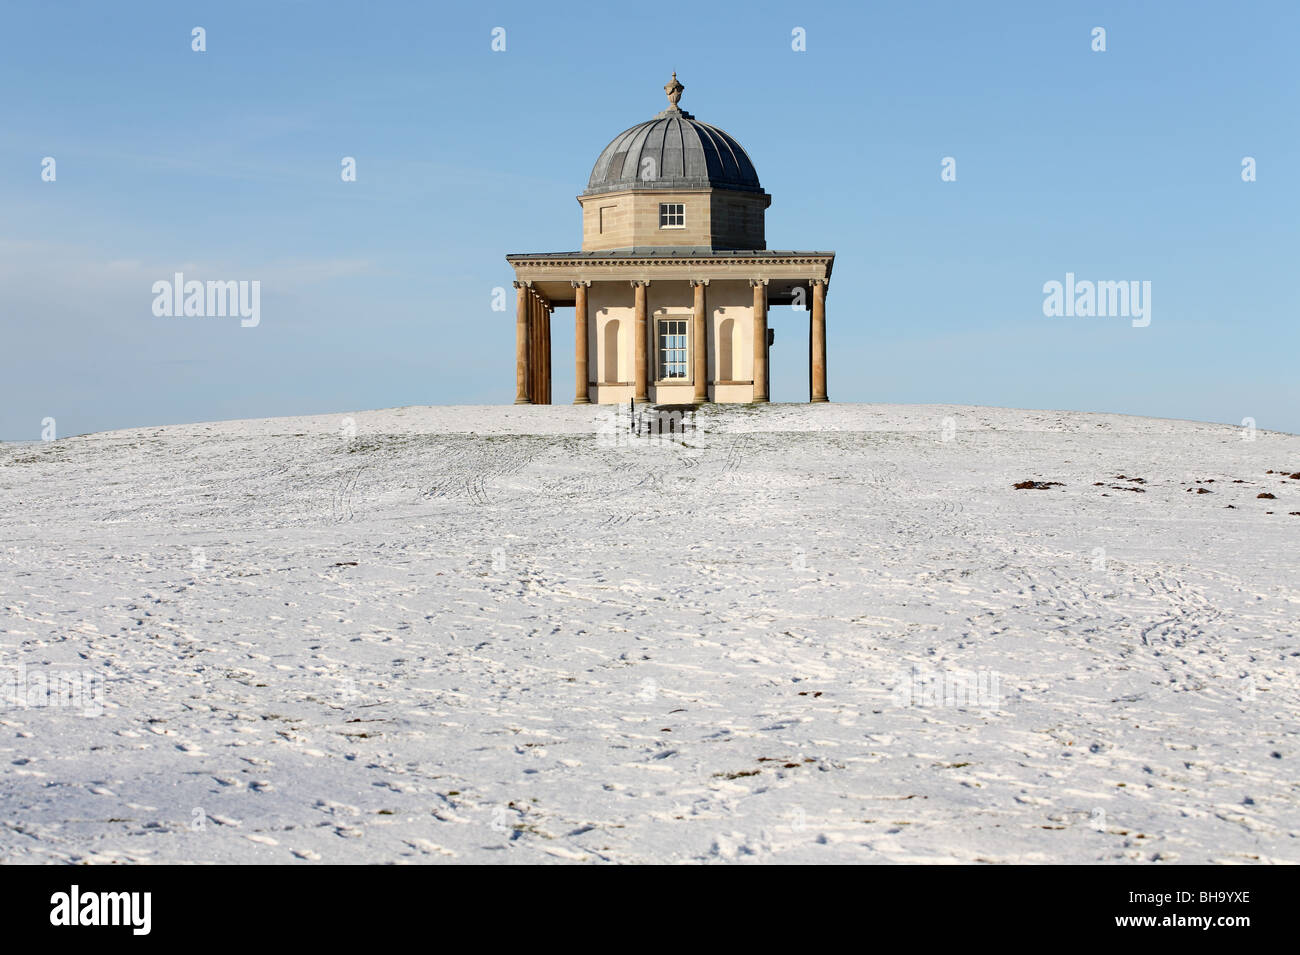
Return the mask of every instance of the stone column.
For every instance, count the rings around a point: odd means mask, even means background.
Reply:
[[[543,301],[541,314],[542,358],[543,404],[552,404],[552,386],[551,382],[552,374],[551,347],[551,325],[550,318],[552,307],[547,303]]]
[[[767,402],[769,398],[767,391],[767,310],[766,293],[767,279],[751,279],[750,283],[753,288],[753,382],[755,402]]]
[[[539,404],[538,387],[540,376],[540,358],[538,346],[537,297],[530,289],[529,310],[529,395],[531,403]]]
[[[513,283],[517,291],[516,298],[516,391],[515,404],[530,404],[528,389],[528,338],[529,290],[525,284],[517,281]]]
[[[533,306],[532,331],[532,340],[533,356],[531,361],[532,375],[532,399],[534,404],[541,404],[541,391],[543,370],[542,365],[540,308],[538,300],[534,297]]]
[[[590,403],[588,380],[589,376],[589,346],[587,304],[587,288],[590,283],[586,281],[574,281],[570,284],[575,290],[575,404],[583,404]]]
[[[634,359],[635,391],[634,401],[648,404],[648,383],[651,377],[650,362],[651,349],[647,348],[648,326],[649,319],[647,307],[647,281],[633,281],[635,301],[634,327],[635,353]]]
[[[532,370],[532,401],[536,404],[544,404],[544,382],[545,371],[542,332],[542,319],[543,305],[539,294],[534,291],[533,296],[532,315],[532,356],[530,360],[530,366]]]
[[[810,332],[811,348],[811,379],[812,383],[810,401],[814,403],[828,402],[826,378],[825,298],[828,280],[822,279],[812,280],[812,290],[813,296]]]
[[[708,401],[707,356],[707,327],[706,290],[709,280],[691,280],[694,291],[693,338],[692,348],[693,352],[694,404],[700,404]]]

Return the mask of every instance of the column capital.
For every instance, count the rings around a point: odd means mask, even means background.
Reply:
[[[765,286],[769,284],[769,278],[752,278],[748,280],[750,286],[753,287]]]
[[[809,280],[809,284],[812,286],[828,286],[828,279],[824,278],[814,278]]]
[[[635,280],[630,280],[630,285],[635,288],[638,287],[647,287],[652,283],[647,279],[639,279]]]
[[[580,287],[590,287],[592,283],[591,280],[570,280],[570,286],[576,289]]]
[[[532,284],[532,280],[516,280],[512,282],[514,288],[531,288]]]
[[[710,279],[705,278],[703,279],[689,279],[688,282],[691,287],[695,287],[702,286],[707,287],[710,283]]]

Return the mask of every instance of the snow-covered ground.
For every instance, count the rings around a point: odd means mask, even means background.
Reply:
[[[722,861],[877,862],[1300,861],[1300,478],[1300,437],[1179,421],[966,407],[834,405],[705,408],[683,442],[630,440],[603,407],[444,407],[152,428],[0,448],[0,862]],[[52,682],[67,694],[54,706],[40,689]],[[1012,489],[1022,481],[1061,482],[1042,489]]]

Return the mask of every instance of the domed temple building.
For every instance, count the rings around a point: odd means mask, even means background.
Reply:
[[[550,315],[556,307],[575,307],[576,403],[647,402],[676,405],[707,402],[766,402],[770,393],[769,350],[774,340],[766,319],[769,305],[797,305],[809,311],[809,389],[811,402],[826,402],[825,300],[834,252],[767,250],[764,219],[772,198],[763,189],[752,161],[737,140],[678,107],[683,87],[675,75],[666,87],[668,109],[616,136],[598,157],[585,190],[578,198],[583,216],[582,251],[507,255],[516,277],[516,404],[551,403]]]

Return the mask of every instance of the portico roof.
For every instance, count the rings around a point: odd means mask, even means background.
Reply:
[[[722,280],[766,279],[770,304],[789,304],[796,299],[796,288],[807,286],[812,279],[829,281],[835,254],[829,251],[767,250],[717,250],[689,247],[666,247],[613,250],[510,254],[505,257],[514,270],[518,281],[528,283],[553,306],[573,305],[575,298],[571,282]]]
[[[594,259],[630,259],[637,258],[658,259],[671,261],[713,259],[771,260],[796,257],[803,258],[813,257],[834,259],[835,252],[830,251],[768,250],[716,250],[706,247],[642,247],[626,249],[537,253],[519,253],[506,255],[509,262],[549,259],[589,260]]]

